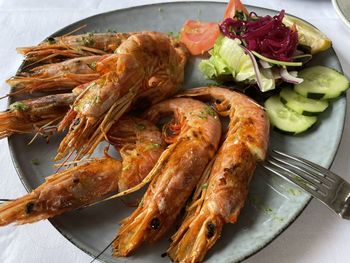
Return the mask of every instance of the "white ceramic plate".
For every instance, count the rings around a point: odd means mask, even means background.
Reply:
[[[237,224],[226,225],[223,229],[222,237],[208,254],[206,258],[206,262],[235,262],[245,259],[265,246],[293,222],[306,206],[311,197],[289,183],[258,168],[252,182],[248,201],[242,212]],[[156,4],[125,9],[97,15],[77,22],[58,31],[53,35],[62,35],[85,24],[87,25],[86,31],[105,31],[110,28],[114,28],[120,31],[129,31],[152,30],[166,32],[178,32],[186,19],[198,19],[206,21],[219,21],[227,4],[211,2],[180,2],[176,3]],[[120,200],[113,200],[97,206],[68,213],[50,220],[53,225],[66,237],[77,246],[94,257],[108,245],[113,239],[117,230],[119,221],[131,213],[133,209],[125,206]],[[320,124],[300,136],[291,137],[272,132],[270,147],[301,156],[325,167],[329,167],[336,153],[342,132],[344,121],[346,102],[345,97],[341,97],[332,103],[325,113],[320,114]],[[25,187],[29,191],[35,188],[43,182],[45,177],[54,172],[52,159],[55,155],[58,144],[62,136],[55,136],[48,145],[43,139],[38,139],[28,148],[27,143],[32,136],[12,136],[9,141],[14,164]],[[166,262],[170,259],[159,256],[167,249],[170,233],[160,242],[154,246],[145,245],[132,256],[127,258],[113,258],[110,248],[99,259],[108,262]],[[207,82],[198,71],[199,58],[192,58],[187,65],[184,87],[189,88],[207,84]],[[312,63],[329,66],[342,71],[335,52],[331,49],[326,52],[315,57]],[[273,15],[278,12],[255,7],[248,9],[262,15]],[[38,159],[41,165],[33,165],[29,159]],[[102,155],[101,148],[97,154]]]
[[[337,13],[341,19],[350,30],[350,1],[348,0],[332,0],[332,3]]]

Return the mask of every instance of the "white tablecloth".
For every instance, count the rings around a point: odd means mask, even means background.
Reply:
[[[53,32],[77,20],[102,12],[148,3],[161,2],[152,0],[133,1],[99,0],[84,1],[32,0],[0,0],[0,97],[9,92],[4,80],[13,75],[21,62],[22,57],[15,52],[15,47],[30,45],[37,43]],[[337,263],[350,262],[350,222],[340,219],[317,201],[312,200],[310,204],[296,221],[280,236],[264,249],[247,260],[251,263],[266,262],[294,262]],[[12,226],[0,228],[0,262],[8,263],[33,262],[49,262],[54,263],[68,262],[87,263],[92,259],[68,241],[46,220],[35,224],[16,227]],[[350,77],[350,31],[342,23],[335,13],[330,0],[271,0],[267,1],[245,0],[246,4],[256,5],[278,10],[283,9],[312,23],[326,33],[333,41],[334,47],[340,59],[345,73]],[[26,193],[17,175],[10,158],[7,141],[3,139],[0,143],[0,198],[14,198]],[[332,170],[350,181],[350,140],[347,136],[350,132],[350,121],[347,121],[340,147],[333,165]],[[6,106],[6,100],[0,100],[0,110],[4,110]]]

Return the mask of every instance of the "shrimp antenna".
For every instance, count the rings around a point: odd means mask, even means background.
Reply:
[[[117,238],[118,236],[114,238],[97,256],[96,255],[92,261],[89,262],[92,263],[100,257],[113,243]]]
[[[55,173],[59,173],[58,172],[63,166],[65,166],[65,165],[74,152],[72,151],[61,164],[60,164]]]
[[[67,36],[71,35],[80,30],[88,26],[86,25],[88,24],[83,24],[83,25],[65,34],[62,36]]]
[[[9,202],[7,201],[12,201],[15,199],[0,199],[0,203]]]
[[[57,56],[57,54],[52,54],[50,55],[49,55],[45,57],[31,63],[27,65],[24,65],[21,69],[21,71],[39,63],[45,60],[47,60],[51,58],[53,58]]]
[[[1,100],[10,96],[10,94],[7,94],[1,97],[0,96],[0,100]]]

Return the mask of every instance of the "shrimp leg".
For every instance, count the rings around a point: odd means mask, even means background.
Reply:
[[[29,223],[52,217],[95,202],[102,198],[119,191],[123,191],[137,184],[146,176],[158,159],[165,147],[160,131],[148,121],[130,117],[122,120],[117,125],[113,126],[108,136],[109,141],[120,151],[123,160],[121,161],[106,157],[88,162],[66,170],[62,172],[49,176],[43,184],[28,194],[13,201],[10,201],[0,205],[0,225],[6,225],[12,223],[22,224]]]
[[[164,115],[174,114],[174,118],[172,122],[165,127],[166,140],[170,145],[165,152],[163,152],[157,163],[145,180],[149,180],[153,178],[138,208],[127,218],[122,221],[122,225],[113,246],[115,256],[127,256],[135,250],[145,241],[154,242],[160,238],[171,227],[184,204],[196,185],[207,164],[214,155],[218,146],[221,134],[221,124],[216,114],[206,105],[198,101],[190,99],[173,99],[161,102],[155,105],[146,113],[146,117],[153,122],[157,122],[160,117]]]
[[[256,162],[265,158],[269,135],[269,124],[264,110],[249,98],[241,94],[223,88],[212,87],[194,89],[178,96],[198,97],[216,103],[216,108],[219,114],[230,117],[230,121],[225,139],[216,157],[208,179],[205,183],[208,189],[197,188],[197,198],[192,201],[187,210],[187,215],[178,231],[172,237],[172,242],[167,252],[171,259],[176,262],[199,262],[203,260],[206,253],[215,243],[221,235],[222,226],[226,223],[235,223],[247,196],[250,181],[256,166]]]

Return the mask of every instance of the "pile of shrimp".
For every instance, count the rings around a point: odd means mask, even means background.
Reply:
[[[36,46],[16,49],[27,57],[22,72],[6,81],[13,88],[9,96],[26,94],[33,97],[13,103],[7,111],[0,113],[0,138],[27,133],[44,136],[48,141],[50,136],[63,131],[67,132],[60,144],[54,159],[66,161],[74,155],[74,165],[47,177],[44,183],[25,196],[0,204],[0,225],[31,223],[132,193],[147,186],[146,191],[134,212],[122,221],[113,245],[113,256],[124,257],[133,253],[146,242],[153,243],[168,233],[181,214],[181,225],[171,237],[171,242],[166,253],[174,262],[201,262],[219,238],[224,224],[235,223],[246,200],[250,182],[257,163],[265,159],[269,135],[269,123],[264,109],[250,98],[232,89],[221,87],[200,87],[181,91],[185,68],[190,52],[174,38],[160,32],[134,32],[130,33],[107,33],[74,35],[51,38]],[[101,141],[107,142],[120,152],[121,160],[117,160],[108,155],[108,151],[100,158],[89,158]],[[229,118],[228,126],[223,125],[222,118]]]

